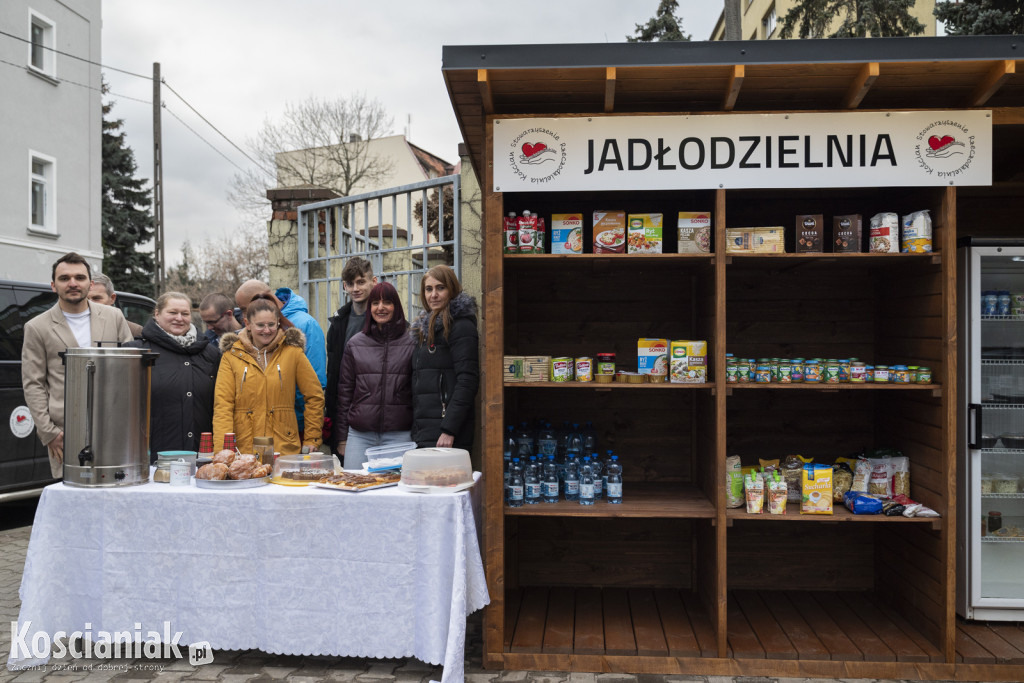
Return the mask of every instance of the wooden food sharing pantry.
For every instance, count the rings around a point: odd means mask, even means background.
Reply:
[[[957,616],[957,239],[965,236],[1024,237],[1024,39],[1014,37],[444,47],[443,75],[482,189],[484,231],[482,449],[485,478],[484,550],[491,603],[484,618],[484,667],[513,669],[982,680],[1024,679],[1024,632],[1019,623],[969,622]],[[852,515],[839,505],[832,516],[752,514],[726,505],[726,458],[738,454],[746,465],[796,452],[823,460],[878,446],[894,446],[910,459],[911,497],[940,513],[937,518]],[[505,424],[593,421],[601,447],[613,448],[625,461],[623,504],[586,507],[568,501],[511,508],[503,503],[502,452]],[[504,382],[502,365],[506,355],[583,357],[614,351],[618,368],[635,370],[640,337],[707,340],[707,382],[696,384]],[[932,367],[931,385],[737,385],[726,382],[725,356],[859,358],[880,364],[910,363]],[[862,214],[866,245],[869,217],[881,212],[907,213],[928,209],[934,229],[932,253],[794,253],[795,215],[823,214],[828,239],[833,215]],[[553,214],[580,212],[584,218],[584,254],[503,254],[503,216],[526,210],[549,220]],[[665,215],[664,254],[594,254],[591,215],[607,209]],[[726,228],[784,226],[787,253],[726,253]],[[710,253],[676,253],[675,218],[679,211],[710,211],[713,229]],[[533,164],[523,145],[548,151],[546,162]],[[934,154],[954,141],[961,155]]]

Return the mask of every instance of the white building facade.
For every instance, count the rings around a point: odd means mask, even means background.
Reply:
[[[101,50],[101,0],[3,0],[0,4],[0,30],[9,35],[0,35],[0,190],[0,278],[49,282],[52,263],[63,254],[74,250],[87,258],[96,270],[102,265],[101,210],[102,117],[100,56]]]

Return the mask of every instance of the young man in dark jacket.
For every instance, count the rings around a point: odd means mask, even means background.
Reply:
[[[337,412],[338,385],[342,360],[346,344],[355,334],[363,329],[369,295],[377,280],[373,273],[372,265],[367,259],[357,256],[348,260],[342,272],[342,281],[343,287],[350,300],[329,318],[326,340],[327,360],[327,381],[325,390],[326,404],[326,415],[332,420]],[[332,452],[336,454],[339,440],[344,440],[345,436],[332,427],[331,432],[326,441]]]

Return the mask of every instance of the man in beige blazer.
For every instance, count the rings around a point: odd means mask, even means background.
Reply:
[[[38,436],[48,450],[52,475],[56,478],[62,477],[64,450],[64,393],[65,369],[58,353],[72,347],[92,346],[95,342],[132,341],[132,336],[122,312],[114,307],[91,303],[88,298],[91,282],[91,270],[85,258],[71,251],[53,264],[51,286],[58,296],[58,303],[25,324],[22,358],[22,380],[26,402],[34,420]]]

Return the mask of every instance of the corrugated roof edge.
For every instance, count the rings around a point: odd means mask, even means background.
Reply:
[[[840,63],[847,62],[977,61],[981,60],[1024,59],[1024,35],[1003,36],[955,36],[899,38],[675,42],[653,43],[595,43],[523,45],[463,45],[442,47],[442,70],[490,69],[570,68],[707,65]]]

